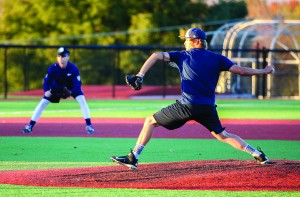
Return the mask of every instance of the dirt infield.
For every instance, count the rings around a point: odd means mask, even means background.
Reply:
[[[148,189],[204,190],[252,191],[264,190],[281,191],[296,191],[300,190],[300,162],[290,161],[276,161],[268,165],[261,165],[257,164],[252,161],[221,160],[217,161],[194,161],[140,165],[138,170],[129,170],[121,166],[97,167],[70,169],[40,170],[24,171],[9,171],[0,173],[0,183],[7,184],[34,186],[69,187],[104,188],[125,188]]]

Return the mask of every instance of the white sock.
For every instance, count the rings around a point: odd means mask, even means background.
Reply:
[[[134,151],[133,149],[133,153],[136,159],[138,159],[145,146],[137,143],[135,146]]]
[[[260,152],[251,146],[252,145],[247,144],[247,145],[244,150],[246,152],[252,155],[253,156],[258,156],[262,153]]]

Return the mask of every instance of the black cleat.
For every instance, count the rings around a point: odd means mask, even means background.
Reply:
[[[28,133],[32,133],[32,125],[26,125],[24,129],[23,128],[22,133],[25,133],[23,134]]]
[[[88,125],[87,124],[86,129],[87,134],[94,134],[95,132],[94,127],[93,129],[92,125]]]
[[[254,158],[258,163],[263,164],[269,164],[270,162],[270,160],[269,160],[259,146],[258,148],[257,146],[257,150],[262,153],[258,156],[254,156]]]
[[[130,169],[137,169],[138,164],[138,160],[135,157],[132,151],[128,154],[129,155],[123,156],[117,157],[119,156],[114,156],[110,157],[111,161],[118,163],[120,165],[122,165],[128,167]]]

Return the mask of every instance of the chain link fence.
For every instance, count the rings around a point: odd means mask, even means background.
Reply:
[[[262,68],[270,62],[275,66],[277,72],[273,75],[265,76],[244,76],[242,77],[226,72],[221,73],[218,85],[216,91],[217,94],[236,95],[247,95],[254,98],[270,98],[277,97],[300,98],[300,92],[299,82],[300,78],[300,63],[296,61],[287,61],[290,51],[275,51],[264,49],[251,49],[231,50],[209,49],[218,53],[230,52],[235,53],[242,51],[243,56],[239,56],[239,58],[232,58],[238,65],[255,68]],[[145,61],[153,52],[162,51],[183,50],[182,47],[139,46],[123,46],[119,45],[107,46],[76,46],[71,45],[67,46],[71,53],[70,61],[74,63],[79,67],[82,81],[84,85],[100,85],[111,86],[112,98],[118,93],[114,86],[119,85],[124,85],[124,74],[136,74]],[[43,79],[49,66],[56,62],[57,49],[61,46],[32,46],[10,45],[0,45],[0,85],[0,97],[7,98],[9,94],[16,92],[38,89],[42,88]],[[180,86],[180,80],[177,69],[170,67],[164,62],[159,62],[148,72],[143,86],[161,86],[163,91],[167,87]],[[272,59],[267,55],[277,53]],[[300,51],[293,51],[299,58]],[[157,93],[162,95],[168,93],[165,91]]]

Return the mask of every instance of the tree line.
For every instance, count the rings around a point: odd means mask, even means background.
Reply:
[[[173,31],[164,31],[150,32],[144,31],[132,33],[117,34],[113,35],[104,33],[111,32],[129,32],[135,30],[144,30],[163,27],[187,25],[195,24],[215,20],[222,20],[239,19],[247,17],[247,7],[245,1],[221,1],[217,4],[208,6],[203,0],[145,0],[141,1],[133,0],[119,0],[115,1],[107,0],[86,0],[82,1],[66,0],[2,0],[0,3],[0,41],[4,42],[22,44],[44,44],[48,45],[65,44],[86,45],[90,44],[103,45],[109,45],[117,43],[125,45],[147,45],[151,44],[162,45],[175,45],[180,43],[177,38],[179,32],[177,28]]]

